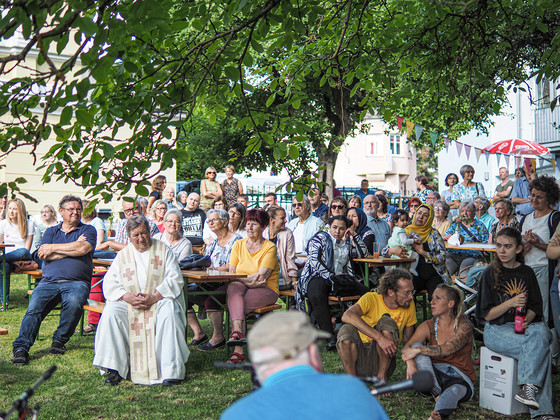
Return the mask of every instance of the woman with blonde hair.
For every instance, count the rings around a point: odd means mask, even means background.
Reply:
[[[225,168],[225,172],[227,177],[222,183],[222,189],[225,197],[229,203],[237,202],[237,197],[243,193],[243,187],[240,181],[233,177],[235,170],[234,165],[227,165]]]
[[[154,179],[152,183],[152,191],[148,198],[148,203],[146,211],[149,215],[152,206],[156,200],[162,199],[162,193],[166,186],[166,177],[162,175],[157,175]]]
[[[6,277],[6,290],[4,290],[2,281],[0,281],[0,296],[1,300],[0,307],[2,311],[8,309],[10,283],[11,263],[23,260],[31,260],[31,256],[30,251],[33,239],[34,231],[34,225],[32,221],[27,219],[27,214],[25,205],[21,199],[16,198],[8,201],[7,206],[6,218],[0,222],[0,242],[9,245],[13,245],[5,255],[5,263],[2,269]]]
[[[200,185],[201,199],[200,204],[200,208],[205,211],[205,212],[211,208],[212,201],[216,198],[223,195],[222,189],[219,183],[215,180],[217,174],[216,169],[212,167],[208,167],[205,172],[206,179],[202,180]]]
[[[428,371],[435,381],[431,393],[437,401],[434,408],[428,420],[440,420],[449,416],[457,409],[459,403],[470,400],[474,394],[474,384],[476,378],[471,356],[473,341],[473,330],[471,324],[462,313],[463,301],[462,295],[458,288],[441,283],[434,291],[431,301],[431,306],[433,318],[422,323],[402,349],[402,359],[407,365],[406,375],[409,380],[417,370]]]

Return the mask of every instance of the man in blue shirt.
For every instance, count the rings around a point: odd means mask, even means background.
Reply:
[[[330,334],[314,328],[305,313],[298,311],[283,311],[265,315],[248,333],[248,347],[252,364],[261,387],[230,406],[221,416],[222,420],[242,419],[246,420],[312,418],[322,419],[335,418],[347,418],[355,420],[389,419],[381,406],[361,381],[348,375],[325,374],[319,350],[315,341],[320,338],[328,338]]]
[[[517,179],[515,181],[511,195],[511,200],[515,207],[515,213],[520,216],[524,216],[534,211],[534,210],[530,202],[530,195],[529,184],[536,176],[531,166],[530,168],[529,166],[527,175]]]
[[[43,262],[43,276],[39,284],[33,289],[28,308],[21,325],[19,335],[13,343],[13,363],[17,365],[27,365],[29,357],[28,353],[36,338],[40,325],[46,314],[62,301],[62,307],[59,326],[53,335],[53,339],[49,354],[54,355],[61,355],[65,353],[65,345],[73,334],[83,312],[82,308],[89,294],[93,265],[93,253],[96,243],[97,232],[93,226],[81,223],[82,209],[81,199],[67,194],[60,202],[59,209],[63,222],[49,228],[44,233],[41,245],[38,250],[38,256]]]
[[[367,224],[373,231],[375,235],[375,242],[379,242],[379,251],[386,247],[389,239],[391,236],[391,229],[389,225],[386,221],[379,218],[377,214],[379,206],[379,199],[374,195],[371,194],[366,196],[363,202],[363,207],[367,217]]]
[[[373,191],[369,190],[369,182],[367,179],[363,179],[361,182],[361,190],[357,191],[356,194],[357,195],[362,199],[362,202],[367,195],[372,194],[373,194]]]

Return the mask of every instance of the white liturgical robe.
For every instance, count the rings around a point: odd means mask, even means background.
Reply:
[[[97,329],[95,340],[95,353],[93,365],[105,372],[108,368],[117,371],[121,377],[126,378],[131,373],[132,382],[143,384],[157,384],[166,379],[184,379],[189,352],[185,335],[186,328],[185,303],[183,293],[184,281],[177,260],[171,250],[160,242],[153,239],[150,249],[142,253],[138,252],[131,243],[120,251],[105,276],[103,283],[103,291],[107,301]],[[156,289],[164,298],[145,311],[137,311],[121,299],[126,292],[154,293]],[[131,347],[133,343],[135,351],[131,362]]]

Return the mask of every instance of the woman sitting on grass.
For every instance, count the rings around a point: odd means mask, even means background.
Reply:
[[[473,339],[472,324],[462,315],[463,303],[461,292],[455,287],[440,283],[434,292],[431,301],[431,306],[433,318],[422,323],[402,350],[402,358],[407,366],[406,376],[408,380],[418,370],[429,371],[434,378],[434,386],[431,391],[436,400],[436,404],[428,420],[439,420],[447,417],[455,411],[459,403],[470,400],[474,393],[474,384],[476,378],[471,356]]]
[[[496,234],[496,245],[497,257],[481,276],[477,299],[476,314],[477,318],[486,321],[484,332],[484,343],[490,350],[518,360],[518,383],[522,387],[514,398],[529,407],[532,419],[545,420],[558,420],[553,414],[550,343],[551,337],[549,328],[543,321],[543,306],[539,285],[533,269],[524,264],[522,238],[520,232],[512,227],[506,227]],[[515,325],[516,312],[517,308],[524,308],[526,313],[522,325]]]

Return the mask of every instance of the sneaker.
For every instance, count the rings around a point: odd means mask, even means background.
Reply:
[[[14,365],[18,365],[23,366],[28,364],[29,360],[28,352],[25,350],[18,350],[14,352],[14,356],[12,360],[11,360]]]
[[[521,389],[519,393],[515,397],[514,399],[535,410],[538,410],[540,407],[539,403],[536,400],[536,395],[538,391],[538,387],[532,384],[524,384]]]
[[[49,350],[49,354],[52,355],[61,355],[65,354],[66,349],[63,343],[53,341],[51,346]]]

